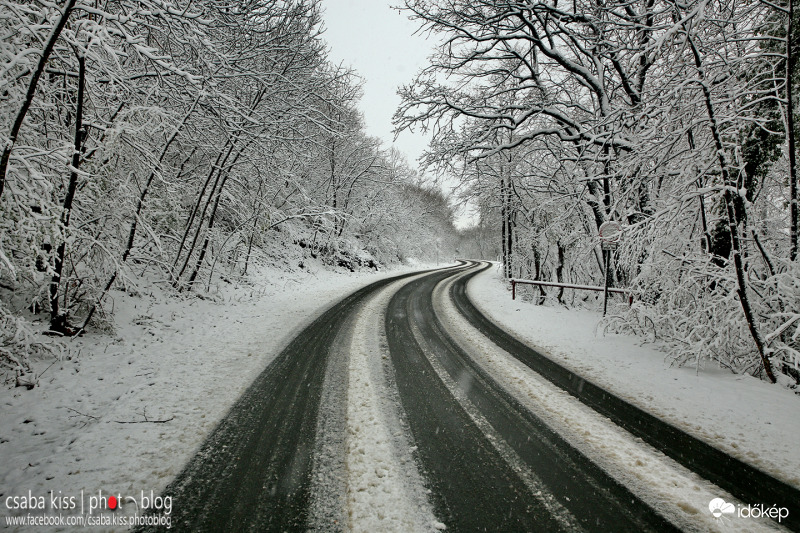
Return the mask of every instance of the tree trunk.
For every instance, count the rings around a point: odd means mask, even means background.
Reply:
[[[157,161],[156,167],[151,172],[140,195],[129,232],[126,248],[122,256],[122,262],[126,261],[133,247],[135,237],[139,221],[146,197],[150,187],[170,147],[175,140],[193,112],[201,96],[198,96],[181,122],[175,130],[164,146]]]
[[[225,174],[225,178],[220,185],[220,189],[217,195],[210,215],[205,237],[201,250],[193,270],[188,281],[188,286],[191,287],[195,280],[204,260],[210,240],[211,234],[215,223],[216,215],[222,195],[222,190],[229,174]],[[187,255],[187,262],[189,258]]]
[[[508,263],[508,277],[510,278],[514,276],[513,268],[515,255],[514,250],[515,220],[515,214],[510,205],[510,201],[508,201],[506,211],[507,209],[507,220],[508,226],[506,235],[507,237]]]
[[[501,235],[502,257],[504,277],[509,278],[509,255],[507,247],[507,215],[505,197],[505,181],[501,176],[500,185],[501,209]]]
[[[701,57],[691,37],[687,35],[687,42],[694,56],[709,120],[709,125],[715,145],[720,170],[725,188],[723,197],[725,204],[731,241],[733,260],[738,286],[737,291],[746,321],[766,374],[771,383],[776,382],[770,362],[765,352],[764,343],[756,324],[747,293],[747,284],[744,272],[736,211],[731,190],[737,190],[737,184],[731,176],[727,162],[710,91],[707,84]]]
[[[605,220],[606,218],[606,214],[602,208],[599,200],[601,197],[600,188],[596,181],[589,179],[587,182],[587,187],[590,193],[595,199],[588,200],[587,203],[592,211],[596,227],[598,230]]]
[[[556,268],[556,275],[558,283],[563,283],[563,273],[565,258],[565,246],[559,241],[555,244],[557,244],[558,258],[558,262]],[[564,288],[560,287],[557,294],[557,299],[560,304],[564,305],[563,298]]]
[[[711,236],[708,229],[706,209],[704,195],[700,194],[699,196],[700,212],[703,235],[703,239],[701,242],[701,251],[705,253],[710,253],[711,249]],[[690,149],[694,151],[696,147],[693,134],[692,128],[689,128],[687,132],[687,138]],[[699,177],[696,182],[698,189],[702,189],[703,185]]]
[[[793,38],[793,6],[794,0],[788,0],[788,12],[786,28],[786,61],[785,76],[787,109],[785,114],[786,118],[787,147],[788,151],[790,190],[790,260],[795,261],[798,255],[798,225],[800,221],[800,213],[798,207],[798,179],[796,167],[796,153],[794,115],[793,89],[792,84],[796,63],[792,48],[794,44]]]
[[[253,140],[250,140],[235,154],[229,167],[225,172],[220,169],[217,181],[219,181],[219,187],[212,188],[211,195],[216,194],[213,207],[209,216],[209,220],[203,244],[197,261],[188,281],[189,287],[193,284],[201,267],[206,254],[210,238],[210,234],[213,228],[217,211],[219,206],[225,184],[230,176],[230,169],[233,168],[244,151],[249,147]],[[204,207],[203,215],[200,219],[197,230],[191,246],[187,253],[184,264],[180,272],[173,282],[175,287],[179,287],[181,277],[190,263],[191,255],[202,229],[205,213]],[[209,204],[212,198],[209,197]]]
[[[252,247],[255,233],[259,220],[259,216],[254,217],[253,226],[250,233],[248,240],[248,244],[246,256],[242,274],[244,277],[247,273],[250,259],[252,251]]]
[[[252,249],[255,233],[257,229],[260,218],[257,214],[254,217],[253,224],[248,239],[248,244],[244,267],[243,268],[242,276],[246,275],[248,270]],[[258,201],[262,194],[263,180],[259,180],[259,188],[253,203],[253,212],[257,213]]]
[[[534,261],[534,281],[542,281],[542,274],[541,257],[540,253],[537,248],[534,247],[533,251]],[[536,301],[537,305],[544,305],[546,298],[546,291],[543,286],[536,286],[539,293],[539,296]]]
[[[501,167],[501,178],[500,182],[501,202],[502,234],[501,233],[503,252],[504,274],[507,279],[513,278],[513,263],[514,255],[513,251],[514,223],[513,219],[514,215],[510,205],[510,194],[511,196],[510,184],[503,175],[505,167]]]
[[[207,210],[209,205],[212,201],[225,168],[229,157],[233,152],[239,139],[239,134],[234,134],[231,139],[227,141],[219,153],[202,188],[188,220],[184,234],[175,257],[172,272],[172,285],[177,288],[180,283],[180,279],[191,261],[191,257],[200,235]],[[176,276],[174,272],[180,260],[183,249],[210,181],[216,173],[217,176],[207,199],[203,206],[203,210],[199,220],[197,228],[181,269]],[[248,117],[251,116],[266,93],[266,87],[262,87],[257,93],[249,107]],[[244,148],[238,152],[236,159],[241,154]]]
[[[77,0],[68,0],[65,4],[60,18],[46,43],[37,66],[32,75],[25,98],[12,126],[7,143],[0,158],[0,198],[3,193],[10,156],[19,134],[21,127],[35,95],[39,80],[51,53],[62,31],[65,26]]]
[[[201,206],[208,187],[212,179],[216,176],[214,183],[204,206],[200,221],[201,227],[205,216],[206,211],[218,183],[221,170],[235,147],[235,140],[227,142],[219,152],[199,193],[187,220],[186,227],[177,251],[173,265],[173,284],[177,287],[177,280],[182,274],[186,267],[186,262],[177,277],[174,272],[181,258],[184,247],[190,233],[198,212]],[[198,236],[196,232],[191,248],[194,248]]]
[[[59,290],[66,253],[66,234],[69,227],[70,217],[78,181],[78,169],[81,162],[81,150],[86,134],[83,124],[83,113],[85,74],[85,58],[79,53],[77,58],[79,64],[74,143],[71,161],[71,172],[67,192],[64,200],[61,218],[61,223],[64,233],[64,239],[58,246],[54,262],[54,271],[49,290],[51,313],[49,329],[63,333],[69,333],[66,322],[66,313],[60,311],[58,298]]]
[[[255,139],[254,137],[248,141],[238,150],[228,165],[228,159],[235,148],[237,139],[232,140],[230,148],[217,169],[217,178],[211,188],[211,192],[208,193],[208,198],[203,206],[203,211],[198,219],[197,228],[192,239],[192,243],[186,252],[186,257],[183,262],[183,265],[177,275],[173,275],[172,286],[176,288],[180,286],[180,280],[192,260],[192,255],[202,232],[208,206],[210,205],[216,196],[215,206],[219,205],[219,195],[221,195],[230,172],[246,149],[252,144]],[[175,265],[177,265],[184,242],[191,226],[187,225],[181,245],[178,249],[178,255],[175,259]],[[202,198],[202,192],[198,199],[198,203]],[[216,213],[216,207],[214,207],[212,212]],[[205,181],[207,186],[210,178]],[[207,245],[207,239],[206,244],[203,246],[204,250]],[[173,264],[173,273],[175,267]]]

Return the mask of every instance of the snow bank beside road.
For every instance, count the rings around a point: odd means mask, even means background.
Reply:
[[[135,495],[153,490],[157,495],[176,474],[241,393],[272,360],[285,344],[324,307],[362,286],[397,272],[343,274],[329,271],[286,273],[267,269],[255,277],[253,286],[229,287],[218,295],[219,302],[196,299],[180,301],[164,297],[155,286],[142,286],[140,296],[128,296],[116,291],[116,332],[111,337],[93,334],[71,341],[72,359],[56,362],[40,379],[41,386],[30,390],[0,388],[0,496],[48,496],[50,490],[70,497],[93,493]],[[41,361],[39,373],[51,362]]]
[[[665,362],[663,353],[634,336],[594,334],[601,316],[598,312],[539,306],[519,300],[512,301],[510,291],[504,284],[497,269],[493,268],[473,278],[468,287],[468,294],[478,308],[509,331],[542,351],[553,359],[630,402],[641,407],[720,449],[792,485],[800,487],[800,450],[797,446],[797,438],[800,433],[800,420],[797,416],[800,400],[792,392],[748,376],[736,375],[710,365],[699,372],[689,368],[672,368]]]

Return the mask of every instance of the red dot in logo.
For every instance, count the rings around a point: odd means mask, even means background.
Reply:
[[[112,496],[111,495],[108,499],[108,507],[111,511],[112,510],[116,509],[118,504],[116,497]]]

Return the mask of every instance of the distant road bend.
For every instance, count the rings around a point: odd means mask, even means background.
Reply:
[[[800,492],[678,430],[567,370],[513,337],[479,312],[465,292],[469,279],[490,265],[463,261],[459,266],[392,277],[364,287],[331,306],[304,329],[253,382],[166,491],[173,499],[172,528],[181,531],[342,531],[375,529],[375,521],[361,521],[363,500],[380,507],[380,498],[365,499],[358,491],[369,491],[372,483],[361,484],[354,476],[374,473],[376,486],[400,472],[404,477],[390,489],[408,493],[420,529],[456,531],[671,531],[687,526],[650,505],[555,431],[484,370],[452,335],[440,310],[445,297],[469,324],[505,352],[636,437],[744,502],[779,502],[791,510],[783,526],[800,532]],[[353,458],[354,410],[372,401],[354,388],[374,391],[374,409],[391,438],[382,444],[397,456],[365,469],[371,450]],[[389,514],[400,506],[399,499],[386,498]],[[365,366],[358,366],[357,353],[369,358]],[[401,530],[398,522],[386,522],[388,529]]]

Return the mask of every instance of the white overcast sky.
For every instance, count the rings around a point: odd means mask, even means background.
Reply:
[[[427,41],[423,35],[415,33],[418,28],[418,22],[408,20],[408,12],[390,7],[402,4],[402,0],[322,0],[325,32],[323,37],[329,45],[331,62],[354,68],[365,81],[360,108],[363,112],[368,134],[382,139],[386,147],[393,145],[406,154],[413,167],[429,141],[419,133],[404,132],[393,142],[391,119],[400,101],[396,93],[399,86],[410,83],[417,72],[425,66],[432,49],[432,41]]]
[[[364,80],[363,93],[360,108],[363,113],[368,135],[382,139],[385,147],[393,146],[405,153],[412,167],[416,167],[417,159],[427,147],[429,138],[418,131],[414,132],[404,131],[395,141],[391,120],[400,102],[396,90],[402,85],[411,83],[418,72],[427,65],[436,41],[426,38],[427,33],[418,31],[418,22],[409,20],[407,11],[391,7],[403,4],[403,0],[323,0],[324,38],[329,44],[331,62],[354,68]],[[455,224],[461,228],[474,224],[477,220],[474,210],[469,207],[458,210]],[[440,184],[446,193],[450,192],[451,185],[446,179]]]

